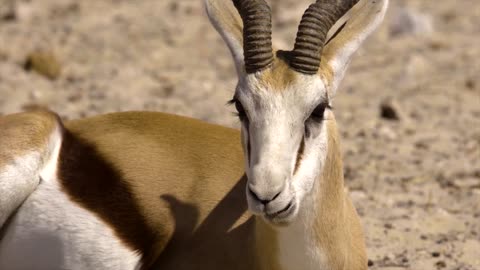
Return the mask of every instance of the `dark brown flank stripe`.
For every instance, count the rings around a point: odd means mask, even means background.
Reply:
[[[118,238],[134,251],[138,251],[142,256],[142,262],[148,264],[152,262],[154,254],[152,247],[155,241],[161,237],[163,232],[156,231],[149,227],[134,198],[130,187],[122,177],[121,173],[99,155],[95,147],[66,130],[64,136],[59,159],[59,169],[58,176],[63,189],[71,200],[88,210],[96,214],[99,218],[112,227]]]
[[[294,170],[294,174],[296,173],[298,169],[300,164],[303,157],[305,144],[305,137],[303,137],[297,153],[297,156]]]

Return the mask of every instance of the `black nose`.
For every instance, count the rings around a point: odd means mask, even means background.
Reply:
[[[257,193],[253,191],[251,187],[249,185],[248,189],[250,193],[254,199],[260,202],[264,205],[265,205],[274,200],[280,195],[281,191],[275,194],[273,197],[269,198],[263,198],[257,194]]]

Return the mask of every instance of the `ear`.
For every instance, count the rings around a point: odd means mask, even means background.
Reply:
[[[331,96],[335,96],[336,90],[344,75],[352,56],[362,44],[365,39],[375,30],[382,21],[386,12],[389,0],[361,0],[358,4],[351,9],[329,32],[329,38],[323,50],[321,66],[319,72],[325,75]]]
[[[206,0],[205,3],[208,16],[211,22],[228,46],[235,62],[237,73],[240,76],[244,71],[243,33],[243,23],[239,14],[231,0]]]

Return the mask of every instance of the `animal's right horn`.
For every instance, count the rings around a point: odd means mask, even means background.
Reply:
[[[232,0],[241,17],[244,25],[243,31],[244,55],[245,68],[247,73],[254,73],[268,67],[273,62],[272,39],[271,37],[272,33],[271,10],[268,4],[263,0]]]

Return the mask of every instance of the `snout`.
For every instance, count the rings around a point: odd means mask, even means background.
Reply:
[[[253,213],[264,217],[268,220],[275,224],[280,224],[287,223],[295,216],[298,203],[296,202],[293,190],[286,180],[277,184],[271,185],[254,184],[250,183],[247,186],[247,199],[249,208]]]

